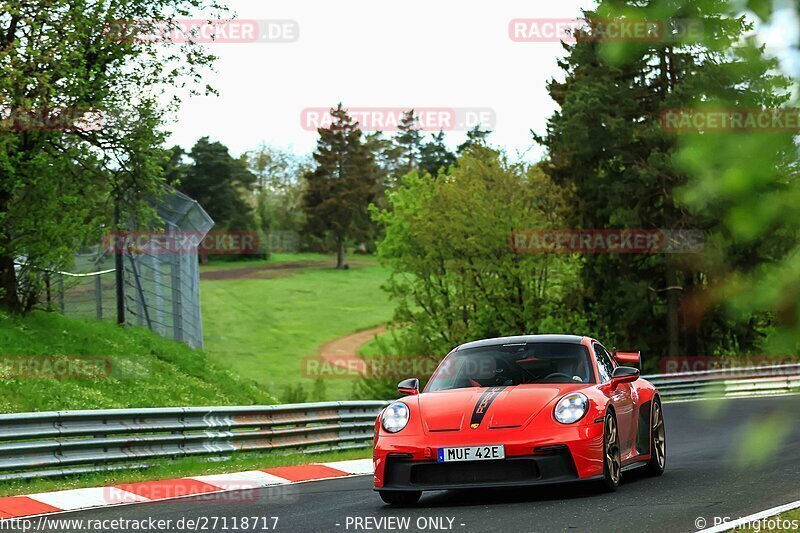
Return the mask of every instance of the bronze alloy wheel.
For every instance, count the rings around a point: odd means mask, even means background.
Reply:
[[[663,474],[665,468],[666,458],[666,440],[665,425],[662,407],[658,399],[654,399],[651,418],[652,422],[651,427],[651,456],[647,466],[647,470],[650,475],[659,476]]]
[[[659,403],[654,403],[652,436],[653,434],[653,452],[660,468],[664,468],[666,453],[666,446],[664,420],[661,411],[661,407]]]
[[[621,461],[618,430],[616,420],[612,414],[607,414],[604,423],[604,463],[605,476],[604,483],[609,490],[615,490],[620,483],[621,475]]]

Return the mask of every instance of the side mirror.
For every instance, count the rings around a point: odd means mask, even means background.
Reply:
[[[613,356],[617,363],[623,366],[630,366],[634,365],[641,366],[641,351],[631,352],[619,352],[614,349]]]
[[[419,379],[415,378],[410,378],[399,383],[397,389],[399,393],[406,396],[415,395],[419,395]]]
[[[615,369],[612,375],[611,383],[613,388],[616,389],[621,384],[635,382],[640,376],[640,371],[636,368],[620,366]]]

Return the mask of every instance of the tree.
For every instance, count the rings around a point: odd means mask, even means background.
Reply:
[[[381,130],[365,135],[365,143],[372,154],[375,162],[378,173],[378,182],[380,191],[382,192],[389,188],[392,183],[397,172],[398,164],[396,158],[396,148],[392,138],[386,138]]]
[[[378,171],[372,154],[362,138],[362,132],[340,103],[337,108],[331,109],[332,123],[329,128],[320,128],[318,132],[320,136],[313,158],[317,167],[306,175],[307,186],[303,200],[304,210],[306,214],[308,231],[319,236],[332,235],[337,251],[337,269],[345,268],[345,247],[347,239],[361,237],[369,231],[370,221],[367,209],[376,197]]]
[[[184,179],[179,186],[179,190],[199,202],[215,222],[218,228],[241,230],[254,229],[253,207],[250,200],[257,177],[247,169],[243,160],[233,158],[226,147],[220,143],[210,141],[208,137],[203,137],[196,142],[189,155],[192,162],[186,170]]]
[[[474,147],[479,146],[486,146],[487,137],[491,134],[491,130],[482,130],[480,125],[476,125],[467,132],[467,137],[466,141],[457,147],[457,153],[459,156],[464,154]]]
[[[165,151],[165,160],[162,165],[162,172],[165,182],[169,185],[177,188],[186,176],[188,165],[185,160],[187,155],[183,148],[177,145]]]
[[[309,170],[311,166],[310,158],[306,156],[298,156],[289,150],[263,144],[256,149],[246,153],[245,158],[248,168],[257,178],[255,191],[256,211],[259,227],[266,235],[271,231],[283,231],[300,232],[304,223],[302,200],[305,185],[304,176]]]
[[[248,168],[257,176],[256,189],[277,192],[285,192],[297,186],[302,180],[303,175],[309,170],[310,162],[308,156],[298,156],[288,149],[263,144],[245,154]]]
[[[163,105],[146,95],[159,95],[165,87],[193,87],[203,68],[214,59],[191,41],[180,45],[133,38],[112,38],[108,30],[120,20],[139,20],[141,29],[163,23],[172,24],[181,13],[199,10],[218,19],[220,10],[213,0],[123,0],[115,2],[52,0],[45,6],[35,2],[8,0],[0,12],[0,107],[6,114],[0,138],[0,305],[14,312],[26,311],[36,304],[42,289],[43,270],[65,270],[81,243],[99,238],[101,223],[108,222],[115,203],[125,208],[126,216],[141,220],[151,213],[151,200],[161,192]]]
[[[429,173],[434,176],[438,175],[440,170],[447,172],[450,167],[456,162],[456,157],[447,147],[444,142],[444,132],[441,131],[437,134],[431,134],[431,140],[423,144],[420,151],[420,171]]]
[[[677,199],[695,214],[713,213],[718,223],[711,229],[708,238],[715,246],[703,256],[704,264],[715,274],[706,283],[708,289],[689,300],[696,315],[709,316],[709,310],[720,309],[743,329],[750,329],[754,316],[767,315],[770,327],[758,335],[768,334],[759,350],[783,355],[800,353],[800,216],[796,207],[800,201],[800,186],[796,130],[775,128],[748,130],[685,131],[674,134],[675,151],[672,158],[675,167],[686,176],[686,184],[677,191]],[[685,78],[687,110],[728,110],[732,112],[762,109],[769,113],[783,106],[796,114],[797,94],[790,91],[792,80],[780,75],[780,63],[768,57],[756,34],[729,33],[721,39],[716,19],[707,14],[721,14],[726,24],[742,24],[747,9],[747,19],[768,22],[787,16],[785,9],[797,9],[797,5],[781,8],[769,1],[753,0],[739,3],[714,0],[653,0],[637,13],[638,17],[694,18],[703,22],[704,31],[695,45],[727,59],[709,71],[715,75],[699,81],[695,76]],[[639,54],[638,46],[632,43],[605,44],[601,53],[615,64],[626,65]],[[797,80],[797,70],[786,64],[785,72]]]
[[[577,280],[577,271],[570,257],[552,255],[514,254],[508,242],[514,231],[559,227],[564,208],[562,195],[537,165],[529,168],[508,162],[501,153],[485,147],[477,147],[460,158],[447,180],[413,172],[405,176],[400,186],[388,194],[389,208],[382,210],[374,209],[374,216],[386,233],[378,248],[379,258],[392,272],[387,288],[396,305],[395,322],[404,324],[404,333],[413,337],[408,343],[417,347],[417,353],[442,354],[465,339],[564,330],[574,327],[587,332],[585,318],[568,315],[564,304]]]
[[[561,108],[550,118],[546,136],[537,138],[549,149],[550,162],[545,168],[555,182],[571,192],[569,225],[578,229],[651,229],[717,231],[721,222],[720,213],[693,211],[679,199],[679,192],[688,178],[673,160],[677,147],[674,136],[660,124],[662,111],[692,106],[714,92],[738,93],[755,107],[769,102],[774,85],[767,71],[738,68],[739,59],[727,52],[728,46],[739,38],[746,27],[742,21],[723,16],[724,4],[718,2],[686,1],[676,18],[703,18],[710,42],[704,47],[673,40],[668,34],[663,41],[631,44],[624,62],[609,59],[620,50],[588,33],[578,35],[575,45],[565,45],[569,56],[559,63],[565,72],[564,82],[552,81],[547,89]],[[746,322],[732,322],[719,307],[709,306],[699,315],[696,304],[721,273],[708,269],[701,255],[687,254],[616,255],[596,254],[582,257],[583,294],[579,308],[614,332],[614,343],[670,355],[712,353],[717,349],[756,347],[765,317],[753,316]],[[587,20],[626,17],[646,19],[645,15],[615,1],[601,2],[597,12],[586,12]],[[778,243],[765,242],[740,250],[739,261],[765,252]]]
[[[396,161],[398,176],[410,172],[418,167],[423,140],[418,118],[413,109],[405,111],[398,127],[398,132],[393,138],[395,146],[394,155]]]

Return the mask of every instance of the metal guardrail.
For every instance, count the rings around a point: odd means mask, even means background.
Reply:
[[[229,407],[138,409],[48,412],[0,415],[0,480],[46,477],[147,465],[145,461],[160,458],[178,458],[188,456],[224,456],[235,452],[298,449],[306,453],[366,446],[372,441],[375,418],[387,402],[374,401],[370,402],[340,402],[254,407]]]
[[[725,368],[688,373],[662,374],[642,376],[657,387],[662,398],[666,400],[701,398],[718,398],[746,396],[784,394],[800,392],[800,363],[768,366],[736,368]]]
[[[368,446],[373,436],[373,425],[380,410],[389,402],[370,401],[366,402],[335,402],[255,407],[172,408],[48,412],[0,415],[0,480],[33,478],[148,466],[153,459],[193,456],[223,456],[243,451],[301,450],[305,453]],[[732,397],[800,392],[800,364],[642,376],[657,386],[664,401],[693,398]]]

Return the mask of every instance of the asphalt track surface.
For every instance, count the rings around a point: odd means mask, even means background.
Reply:
[[[172,526],[161,531],[281,531],[285,532],[384,531],[526,532],[537,531],[696,531],[724,517],[737,518],[800,499],[800,396],[727,400],[723,403],[707,401],[665,404],[668,452],[666,473],[660,478],[648,478],[628,471],[617,493],[600,493],[595,485],[584,483],[525,489],[499,489],[424,493],[419,505],[403,508],[385,506],[373,489],[370,475],[268,488],[245,493],[228,493],[177,500],[68,513],[45,519],[32,519],[29,531],[153,531],[157,529],[101,529],[59,524],[56,520],[172,520]],[[755,433],[756,424],[775,430]],[[780,446],[771,445],[780,434]],[[252,517],[246,528],[243,517]]]

